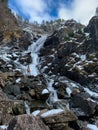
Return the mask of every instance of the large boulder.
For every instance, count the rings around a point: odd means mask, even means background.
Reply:
[[[77,120],[77,118],[74,113],[68,110],[65,110],[65,111],[61,109],[52,109],[54,110],[50,110],[42,114],[41,117],[45,123],[46,124],[51,128],[49,129],[56,130],[62,130],[60,129],[64,130],[68,130],[71,128],[68,127],[68,123],[71,122],[73,122]]]
[[[71,101],[71,108],[79,108],[80,112],[81,110],[83,115],[80,114],[76,116],[82,116],[87,115],[85,116],[90,116],[94,114],[96,110],[96,105],[97,105],[95,101],[91,100],[90,95],[84,92],[82,92],[78,94],[72,94]]]
[[[8,130],[21,130],[19,129],[24,130],[49,130],[49,129],[42,121],[39,117],[35,117],[32,115],[21,115],[19,116],[18,116],[12,119],[10,123],[9,122]]]

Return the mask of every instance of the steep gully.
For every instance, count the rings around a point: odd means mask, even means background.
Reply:
[[[31,52],[32,62],[30,65],[26,66],[24,66],[18,63],[20,65],[21,69],[22,70],[24,75],[32,76],[36,76],[40,74],[40,72],[38,68],[38,67],[40,63],[38,55],[41,48],[42,48],[47,37],[47,35],[44,35],[40,38],[35,42],[34,42],[29,46],[27,51],[23,52],[24,54],[27,53]],[[50,95],[46,102],[47,102],[48,105],[52,105],[54,102],[58,101],[58,97],[56,91],[52,86],[54,82],[54,80],[52,78],[45,74],[43,74],[44,78],[46,79],[47,87],[50,92]],[[26,109],[27,113],[30,113],[29,107],[27,103],[25,102]],[[47,90],[45,90],[44,93],[47,93]]]

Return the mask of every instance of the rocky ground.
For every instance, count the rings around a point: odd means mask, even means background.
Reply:
[[[6,11],[8,9],[5,4],[6,3],[1,3],[0,8],[4,6],[6,10],[4,12],[2,16],[2,20],[0,21],[0,25],[6,23],[5,16],[10,22],[10,16],[12,23],[6,25],[5,30],[0,29],[0,130],[39,130],[98,130],[98,65],[98,16],[94,16],[86,27],[83,25],[73,20],[63,21],[55,21],[51,23],[44,24],[44,26],[36,25],[37,26],[27,23],[21,23],[19,26],[19,17],[17,22],[15,17],[9,11],[9,15],[6,16]],[[12,25],[16,27],[11,29]]]

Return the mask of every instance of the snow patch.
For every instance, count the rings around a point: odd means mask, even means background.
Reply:
[[[84,88],[84,89],[89,95],[90,93],[90,97],[91,96],[94,97],[92,96],[98,97],[98,93],[92,91],[87,88]]]
[[[44,118],[48,116],[51,116],[55,114],[58,114],[64,111],[65,110],[59,109],[54,109],[50,110],[42,114],[41,117]]]
[[[16,83],[19,83],[21,80],[21,78],[18,78],[16,81]]]
[[[68,86],[66,89],[67,94],[70,96],[71,96],[72,91]]]
[[[7,130],[8,126],[4,125],[1,125],[0,128],[4,130]]]
[[[42,92],[42,94],[48,94],[50,92],[46,89],[45,88]]]
[[[37,116],[40,112],[40,110],[37,110],[31,113],[35,116]]]
[[[92,124],[88,124],[87,127],[88,128],[91,130],[98,130],[98,127]]]

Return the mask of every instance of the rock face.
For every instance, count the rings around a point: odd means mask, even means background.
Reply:
[[[19,130],[17,129],[26,130],[49,130],[49,128],[42,122],[40,118],[36,117],[35,117],[32,115],[22,115],[18,116],[12,119],[10,123],[9,122],[8,130]]]
[[[67,111],[57,112],[57,114],[51,114],[52,112],[51,110],[50,115],[45,115],[48,113],[46,111],[46,114],[44,112],[41,116],[44,121],[50,128],[50,129],[57,130],[62,130],[60,129],[64,130],[62,129],[67,130],[69,129],[68,124],[69,122],[73,122],[77,120],[77,117],[74,115],[75,114],[70,111]],[[54,113],[56,110],[53,111],[53,112]]]
[[[71,101],[73,105],[74,108],[79,108],[83,111],[84,115],[89,116],[94,114],[96,110],[96,106],[97,104],[92,100],[91,100],[89,95],[84,93],[80,93],[78,94],[74,94],[71,99]],[[81,114],[80,116],[82,116]]]
[[[96,45],[95,46],[95,49],[98,49],[98,16],[94,16],[90,21],[87,27],[88,32],[90,32],[90,36],[92,39],[92,44]]]

